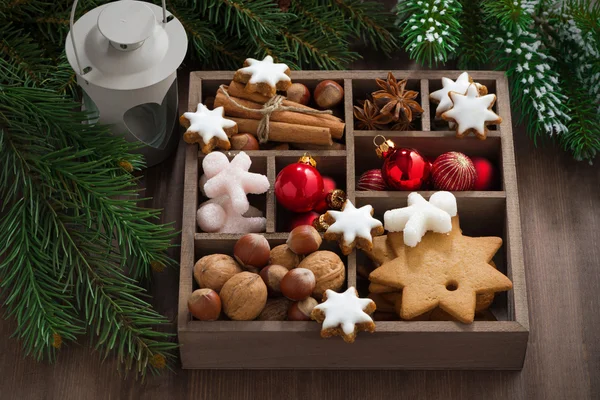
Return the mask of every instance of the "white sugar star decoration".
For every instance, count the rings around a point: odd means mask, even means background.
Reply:
[[[373,208],[370,204],[357,209],[350,200],[346,200],[342,211],[337,211],[331,210],[326,213],[325,221],[330,225],[324,235],[325,239],[330,240],[339,240],[342,251],[346,255],[350,253],[355,246],[367,250],[372,249],[372,237],[383,234],[384,230],[381,222],[373,217]]]
[[[181,123],[188,128],[183,138],[189,143],[198,143],[200,138],[203,145],[202,151],[207,153],[217,146],[226,150],[230,148],[230,144],[228,134],[237,133],[237,125],[234,121],[224,118],[224,111],[223,107],[218,107],[213,110],[209,110],[205,105],[199,102],[196,112],[187,112],[183,114]]]
[[[421,240],[424,235],[427,231],[433,231],[439,233],[449,233],[452,229],[451,217],[457,216],[457,209],[456,198],[452,193],[444,191],[439,191],[430,196],[429,202],[416,192],[410,193],[408,197],[408,206],[403,208],[387,211],[384,215],[384,223],[385,229],[391,232],[398,232],[403,231],[403,236],[404,244],[411,247],[415,247]]]
[[[494,94],[479,96],[477,85],[473,84],[468,87],[465,95],[450,91],[449,96],[453,103],[453,107],[442,114],[442,118],[448,121],[457,123],[457,137],[462,137],[469,132],[473,131],[479,139],[486,139],[487,130],[486,125],[499,123],[503,120],[494,112],[491,109],[496,99]]]
[[[357,290],[353,287],[349,287],[344,293],[338,293],[329,289],[325,292],[326,301],[314,307],[310,317],[322,323],[322,329],[321,336],[328,337],[335,335],[341,335],[346,342],[353,342],[357,332],[361,330],[373,332],[376,326],[368,313],[372,313],[376,308],[374,302],[370,299],[366,298],[362,299],[357,296]]]
[[[265,192],[269,189],[270,185],[267,177],[260,174],[248,172],[251,164],[251,159],[245,152],[241,152],[230,162],[225,154],[218,152],[214,152],[207,155],[204,159],[202,164],[205,175],[208,179],[204,186],[204,191],[208,198],[214,198],[225,195],[229,196],[231,200],[233,209],[237,212],[242,214],[248,211],[249,205],[246,194],[260,194]]]
[[[248,82],[252,84],[261,83],[267,83],[271,86],[276,86],[277,82],[282,81],[289,81],[292,79],[285,73],[289,68],[286,64],[280,63],[274,63],[272,56],[266,56],[262,61],[251,58],[246,59],[246,61],[249,65],[238,70],[240,72],[251,75],[251,76]]]
[[[452,102],[449,96],[449,92],[451,91],[464,94],[471,83],[471,80],[467,72],[463,72],[456,81],[442,76],[442,89],[435,91],[430,94],[430,99],[438,103],[439,103],[436,109],[436,116],[441,116],[442,113],[452,108]]]

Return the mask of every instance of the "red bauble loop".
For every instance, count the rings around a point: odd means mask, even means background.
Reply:
[[[392,148],[389,152],[384,155],[384,163],[381,170],[383,179],[389,188],[396,190],[410,191],[419,190],[428,179],[430,172],[430,164],[418,151],[408,148]]]
[[[450,152],[440,155],[433,163],[431,172],[433,184],[435,188],[440,190],[455,191],[464,191],[473,189],[477,176],[476,170],[470,158],[464,154],[459,152]]]
[[[305,212],[313,210],[315,206],[324,196],[324,185],[322,176],[316,168],[308,164],[298,162],[284,167],[279,173],[275,182],[275,194],[279,204],[291,211],[296,212]]]

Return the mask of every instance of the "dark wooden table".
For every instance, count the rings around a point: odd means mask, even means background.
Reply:
[[[14,321],[3,321],[0,326],[0,377],[0,399],[159,399],[324,399],[333,398],[356,399],[422,399],[451,398],[468,399],[600,399],[600,168],[576,161],[553,144],[537,149],[527,137],[523,125],[514,129],[531,328],[529,348],[522,372],[455,371],[183,371],[149,378],[145,384],[120,377],[113,358],[100,365],[100,356],[89,348],[86,343],[64,347],[55,366],[24,358],[19,341],[8,338],[14,329]],[[178,230],[181,226],[184,148],[183,141],[175,153],[163,163],[145,172],[146,195],[155,198],[146,205],[164,209],[163,221],[175,221]],[[156,308],[175,322],[178,290],[178,273],[173,270],[154,275],[152,291]],[[382,60],[378,57],[359,64],[360,69],[407,69],[406,64],[399,60]],[[181,109],[187,104],[187,72],[180,73]],[[178,249],[172,249],[172,257],[179,259]]]

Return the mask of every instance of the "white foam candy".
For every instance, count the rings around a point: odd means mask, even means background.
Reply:
[[[451,217],[457,216],[457,209],[456,198],[452,193],[445,191],[438,191],[432,195],[428,201],[423,198],[419,193],[414,192],[409,194],[408,199],[408,206],[403,208],[387,211],[384,215],[384,225],[385,229],[391,232],[403,232],[404,244],[414,248],[420,241],[427,231],[433,231],[439,233],[449,233],[452,228]]]

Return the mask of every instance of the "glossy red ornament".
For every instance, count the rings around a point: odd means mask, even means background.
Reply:
[[[383,178],[381,169],[371,169],[362,174],[359,179],[357,185],[357,189],[360,191],[384,191],[388,189]]]
[[[283,168],[277,176],[275,183],[275,193],[278,203],[292,212],[305,212],[313,210],[314,206],[324,197],[324,184],[322,176],[316,168],[316,162],[310,157],[304,156],[296,163],[291,164]]]
[[[302,225],[313,225],[314,220],[319,218],[320,214],[313,211],[298,214],[294,214],[291,218],[290,224],[287,230],[291,231],[295,228]]]
[[[319,213],[324,213],[330,209],[327,202],[327,195],[332,191],[336,189],[336,182],[330,177],[323,177],[324,189],[324,195],[322,199],[315,205],[314,210]]]
[[[496,180],[497,172],[494,166],[488,159],[481,157],[470,157],[473,164],[477,173],[477,178],[473,187],[473,190],[491,190],[493,187]]]
[[[374,143],[377,147],[377,155],[385,160],[381,169],[383,179],[389,188],[395,190],[411,191],[418,190],[426,183],[429,178],[430,172],[430,164],[417,150],[409,148],[396,148],[394,143],[379,135],[374,138]],[[384,142],[378,145],[376,142],[378,138],[382,138]]]
[[[470,158],[464,154],[459,152],[449,152],[438,156],[432,165],[431,173],[434,186],[437,190],[458,191],[464,191],[473,189],[477,176],[476,170]]]

